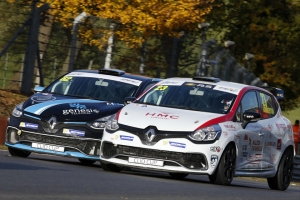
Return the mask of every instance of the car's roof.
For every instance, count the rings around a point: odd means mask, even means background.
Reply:
[[[226,87],[230,88],[230,87],[241,90],[242,89],[249,86],[244,84],[232,82],[227,81],[223,81],[217,78],[212,77],[194,78],[190,78],[172,77],[174,78],[170,78],[163,80],[166,81],[176,81],[187,82],[191,82],[201,84],[206,84],[217,85]],[[163,84],[163,81],[162,82]]]
[[[161,79],[156,78],[152,78],[140,75],[133,74],[127,73],[124,71],[117,69],[108,69],[92,70],[88,70],[84,69],[86,70],[76,70],[72,72],[83,72],[87,73],[102,74],[116,76],[124,77],[138,80],[143,81],[149,80],[160,81]]]

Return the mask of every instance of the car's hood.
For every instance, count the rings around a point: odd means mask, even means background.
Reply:
[[[58,117],[61,121],[74,121],[72,120],[81,121],[89,121],[116,113],[124,105],[120,104],[90,99],[84,99],[67,96],[62,95],[58,95],[46,93],[38,93],[33,95],[23,104],[24,114],[26,115],[37,116],[40,118],[48,118],[54,115]]]
[[[185,131],[193,131],[201,125],[209,120],[222,116],[224,114],[217,114],[206,112],[194,111],[188,110],[163,107],[140,104],[131,103],[123,108],[120,112],[118,122],[125,125],[139,128],[143,129],[149,126],[155,126],[159,130]]]

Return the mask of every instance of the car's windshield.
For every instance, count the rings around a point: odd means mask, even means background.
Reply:
[[[176,108],[183,109],[200,111],[216,113],[221,113],[223,114],[229,112],[235,100],[236,95],[231,93],[226,92],[216,89],[214,85],[205,84],[201,84],[191,83],[186,82],[180,85],[165,85],[164,86],[162,82],[161,85],[157,85],[150,90],[141,97],[134,103],[140,103],[159,106]]]
[[[118,77],[103,75],[99,74],[83,73],[80,74],[76,73],[71,73],[57,80],[47,87],[43,92],[52,93],[83,98],[89,98],[118,103],[124,103],[125,96],[126,97],[132,96],[137,89],[141,82],[137,80],[133,79]]]

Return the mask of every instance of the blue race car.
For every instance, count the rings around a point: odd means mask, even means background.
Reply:
[[[126,97],[137,97],[161,80],[137,75],[129,74],[117,69],[101,69],[99,70],[77,70],[66,74],[55,81],[45,88],[38,86],[34,89],[36,93],[32,95],[29,99],[16,106],[11,115],[6,132],[6,139],[5,144],[12,156],[28,157],[32,152],[49,154],[77,158],[82,164],[92,164],[99,160],[99,152],[101,140],[105,123],[109,117],[121,109],[124,105],[124,101]]]

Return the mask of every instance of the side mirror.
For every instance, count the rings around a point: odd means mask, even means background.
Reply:
[[[245,128],[246,127],[248,123],[252,123],[256,122],[260,120],[261,116],[259,113],[248,111],[247,111],[243,113],[243,119],[242,128]]]
[[[40,86],[35,86],[34,91],[35,93],[39,93],[43,91],[45,88],[46,87]]]
[[[137,97],[126,97],[124,101],[125,106],[126,105],[129,104],[137,99],[135,98]]]

